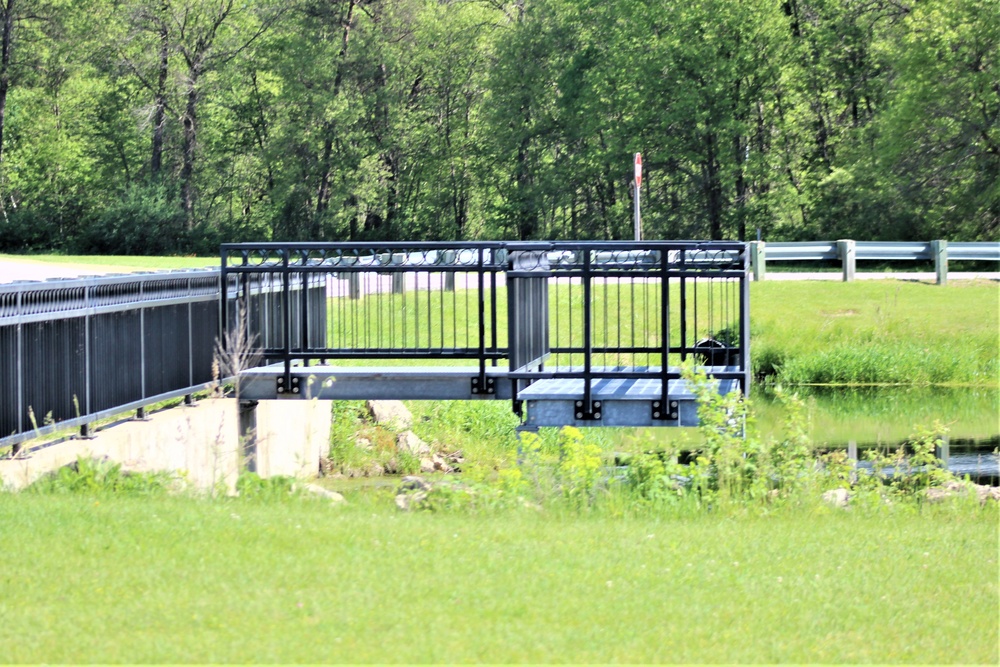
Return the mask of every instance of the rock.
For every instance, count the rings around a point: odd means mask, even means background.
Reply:
[[[414,456],[419,457],[430,456],[431,450],[429,446],[411,431],[407,430],[397,436],[397,450],[407,452]]]
[[[413,475],[409,475],[402,478],[398,493],[403,493],[416,490],[421,491],[430,491],[432,487],[430,483],[429,483],[421,477]]]
[[[367,409],[374,423],[396,430],[409,429],[412,425],[413,417],[409,410],[400,401],[392,400],[371,400],[366,403]]]
[[[994,487],[986,485],[976,485],[977,496],[981,504],[984,504],[989,501],[992,500],[996,502],[1000,502],[1000,487]]]
[[[374,460],[367,463],[367,464],[362,470],[362,476],[367,477],[382,477],[385,473],[384,465],[380,462]]]
[[[315,484],[307,483],[302,486],[303,490],[330,500],[334,503],[346,502],[343,495],[337,492],[327,489]]]
[[[424,502],[428,496],[428,492],[424,491],[417,492],[396,494],[395,501],[398,508],[402,510],[407,511],[414,509],[419,508],[420,504]]]
[[[371,450],[373,447],[372,441],[370,439],[363,437],[357,437],[355,441],[356,447],[363,450]]]
[[[848,490],[843,488],[838,488],[824,492],[822,496],[823,501],[835,507],[847,507],[850,498],[850,494]]]
[[[416,509],[426,500],[432,487],[427,481],[418,476],[411,475],[403,477],[399,488],[395,497],[395,502],[398,508],[405,511]]]
[[[430,473],[435,471],[435,462],[430,458],[424,457],[420,459],[420,473]]]
[[[939,502],[954,495],[954,493],[943,487],[932,487],[924,490],[924,494],[927,501],[933,503]]]
[[[432,454],[431,461],[433,470],[448,473],[453,472],[453,468],[449,466],[444,457],[439,454]]]
[[[993,487],[986,485],[979,485],[973,484],[968,486],[960,481],[952,480],[939,487],[932,487],[924,490],[925,497],[928,502],[940,502],[946,499],[974,491],[980,504],[984,504],[991,500],[1000,502],[1000,487]]]

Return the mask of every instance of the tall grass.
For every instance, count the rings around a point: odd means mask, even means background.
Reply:
[[[1000,374],[1000,287],[993,283],[961,283],[945,287],[893,281],[866,281],[851,283],[765,282],[752,284],[751,336],[754,371],[785,382],[827,384],[922,384],[945,383],[997,386]]]

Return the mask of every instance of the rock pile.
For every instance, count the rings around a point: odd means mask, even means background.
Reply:
[[[369,421],[354,437],[354,447],[362,453],[361,460],[348,464],[342,461],[326,460],[321,465],[321,473],[328,476],[375,477],[387,474],[395,474],[408,467],[405,463],[407,457],[419,461],[419,472],[424,473],[449,473],[458,472],[464,460],[461,451],[449,452],[438,443],[429,444],[420,439],[412,430],[413,416],[402,402],[391,400],[371,400],[366,403],[365,413]]]

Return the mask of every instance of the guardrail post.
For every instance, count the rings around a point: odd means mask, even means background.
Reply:
[[[347,272],[345,275],[348,285],[348,295],[350,299],[355,300],[361,298],[361,286],[360,273],[356,272]]]
[[[401,271],[391,273],[391,290],[392,294],[403,294],[405,291],[405,274]],[[389,262],[390,266],[397,265],[402,265],[406,263],[406,255],[401,253],[390,254]]]
[[[837,241],[839,255],[842,261],[843,269],[843,282],[853,282],[855,277],[856,259],[856,248],[854,240],[845,239]]]
[[[937,285],[947,285],[948,261],[948,244],[947,240],[935,240],[931,242],[931,253],[934,259],[936,278]]]
[[[455,272],[449,271],[444,273],[444,290],[448,292],[455,292]],[[455,250],[445,250],[442,254],[443,263],[452,266],[456,263],[457,254]]]
[[[751,264],[754,282],[764,281],[766,274],[766,256],[765,258],[766,243],[762,241],[750,241],[751,251]]]

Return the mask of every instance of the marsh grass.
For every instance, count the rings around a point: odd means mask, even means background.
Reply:
[[[953,283],[946,287],[894,281],[844,283],[765,282],[752,284],[751,345],[755,372],[783,382],[827,384],[966,384],[997,387],[1000,373],[1000,288],[994,283]]]

